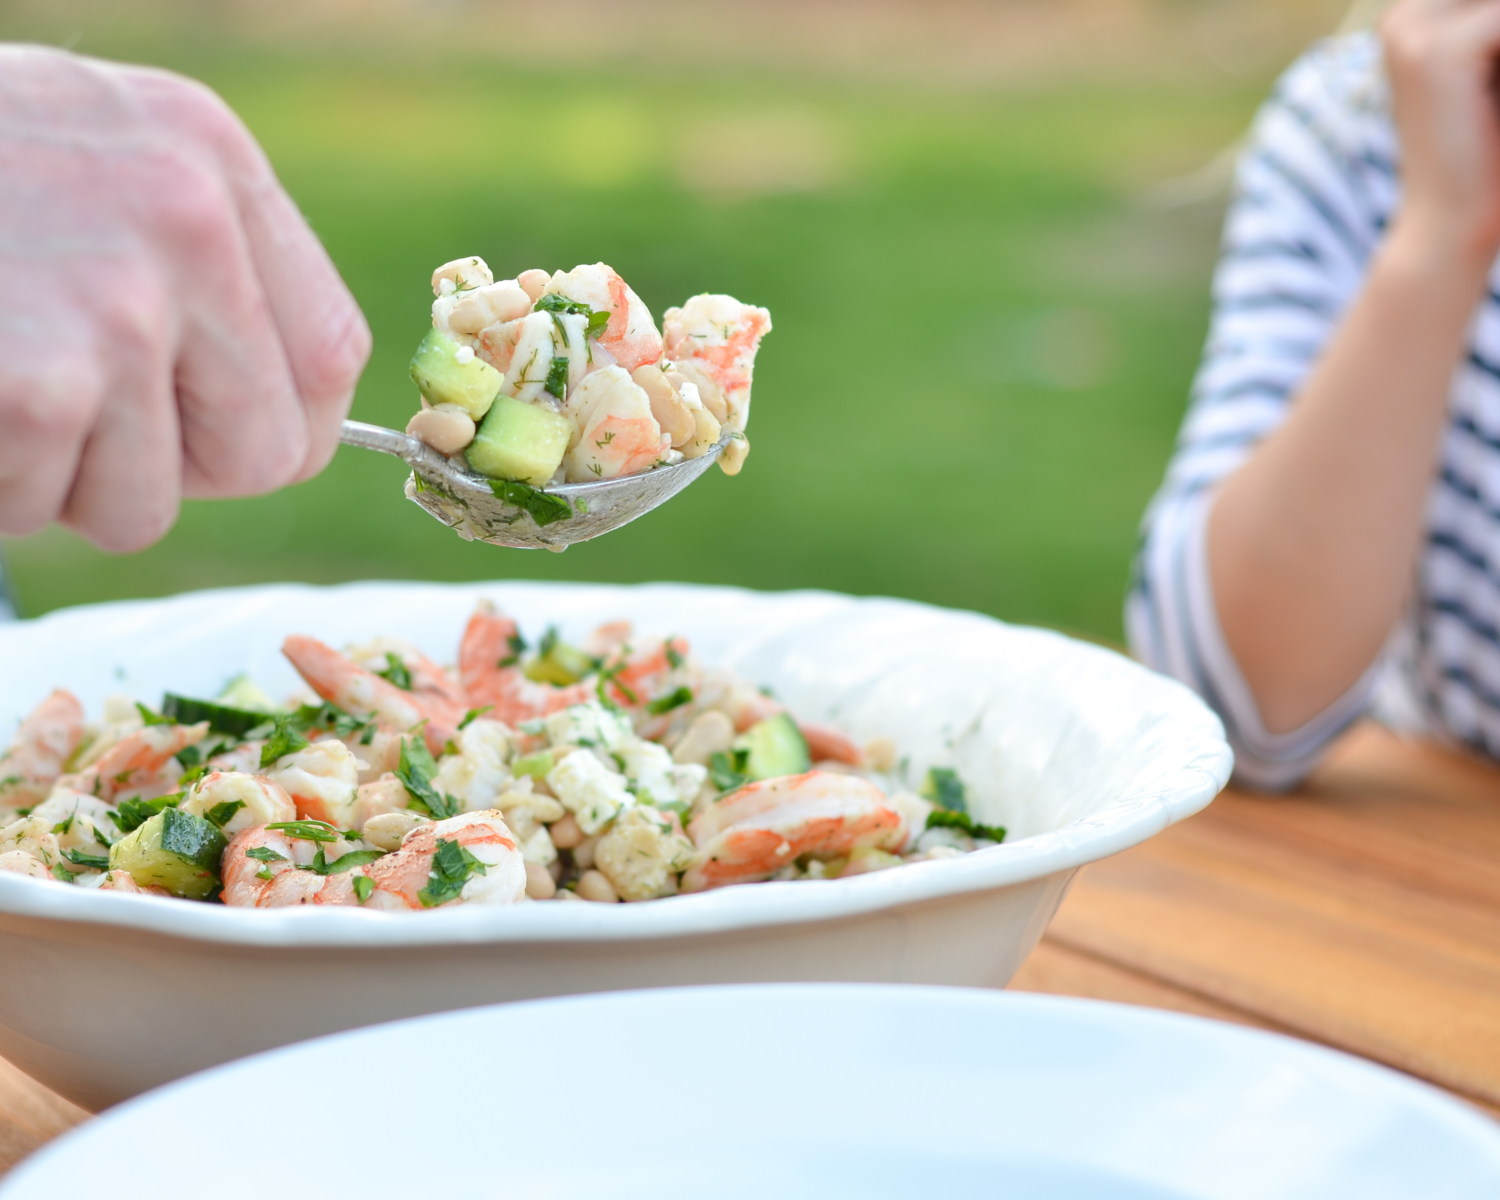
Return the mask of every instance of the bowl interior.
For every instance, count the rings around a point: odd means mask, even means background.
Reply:
[[[862,739],[889,735],[900,747],[904,780],[915,788],[930,765],[953,766],[969,786],[972,811],[985,822],[1006,825],[1012,842],[1080,822],[1128,799],[1164,792],[1199,773],[1225,780],[1229,760],[1218,719],[1185,689],[1105,650],[1042,630],[1010,626],[986,617],[890,599],[858,599],[816,591],[773,594],[667,584],[624,587],[511,583],[481,586],[369,583],[326,588],[285,585],[195,593],[161,601],[91,605],[0,630],[0,728],[10,728],[55,685],[71,688],[94,716],[107,695],[122,693],[155,704],[164,689],[211,697],[232,677],[245,671],[274,695],[287,694],[299,681],[278,650],[287,633],[308,633],[337,645],[385,634],[408,638],[439,662],[453,662],[464,622],[482,594],[516,617],[531,638],[551,624],[575,639],[606,619],[629,618],[642,634],[686,636],[706,664],[730,666],[756,684],[768,686],[803,719],[836,723]]]

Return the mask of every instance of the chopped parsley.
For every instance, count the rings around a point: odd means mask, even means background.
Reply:
[[[263,770],[270,768],[283,757],[307,747],[310,743],[294,725],[295,716],[277,716],[271,724],[270,732],[261,750],[260,767]]]
[[[537,525],[541,527],[573,517],[573,510],[567,500],[547,493],[520,481],[496,479],[490,479],[489,485],[494,495],[504,503],[521,509],[528,513]]]
[[[555,625],[549,625],[538,645],[538,657],[545,658],[551,654],[558,644],[559,640],[559,631]]]
[[[60,862],[51,866],[51,873],[54,878],[62,882],[68,883],[72,883],[75,877],[73,873],[66,870]]]
[[[290,838],[321,843],[331,843],[344,838],[345,834],[329,823],[311,819],[267,824],[266,829],[283,832]],[[356,833],[348,836],[358,836]]]
[[[555,763],[551,750],[543,750],[536,753],[518,758],[511,765],[512,773],[517,776],[526,775],[536,779],[544,778],[550,771]]]
[[[246,807],[246,802],[239,800],[221,802],[212,806],[204,815],[208,821],[221,829],[230,822],[240,810]]]
[[[932,767],[928,772],[919,793],[924,798],[937,805],[942,809],[961,814],[967,813],[966,789],[956,772],[950,768]]]
[[[715,752],[710,756],[709,777],[714,786],[722,792],[734,790],[748,781],[747,769],[749,750],[741,748],[725,752]]]
[[[56,824],[52,827],[51,833],[65,835],[69,833],[76,815],[76,809],[75,812],[63,821]]]
[[[585,336],[596,339],[602,337],[612,315],[609,310],[597,310],[590,312]]]
[[[102,870],[109,870],[109,859],[107,855],[95,855],[85,853],[74,848],[64,851],[64,856],[75,865],[86,868]]]
[[[455,840],[437,838],[437,849],[432,861],[428,884],[418,892],[418,898],[424,907],[434,907],[458,898],[466,882],[473,874],[485,875],[487,871],[486,865]]]
[[[665,644],[665,656],[669,664],[674,670],[682,667],[685,660],[683,654],[677,650],[673,640],[669,639]]]
[[[406,665],[397,654],[387,651],[385,657],[387,664],[386,669],[374,672],[378,675],[402,690],[411,691],[413,686],[410,672]]]
[[[255,877],[264,881],[271,881],[274,877],[274,873],[269,870],[269,868],[263,867],[255,872]]]
[[[553,355],[543,387],[545,391],[559,399],[564,399],[567,389],[567,383],[569,371],[569,358],[565,355]]]
[[[287,861],[286,857],[270,847],[257,846],[249,849],[245,852],[248,858],[265,863],[270,863],[278,861]]]
[[[673,692],[650,702],[647,706],[648,712],[653,715],[661,715],[693,702],[694,695],[691,689],[685,686],[679,686]]]
[[[515,631],[508,635],[507,640],[510,651],[508,655],[500,659],[497,664],[498,669],[516,665],[520,660],[521,656],[528,648],[526,641],[519,632]]]
[[[133,799],[124,801],[118,806],[113,815],[114,823],[122,833],[129,833],[168,807],[176,807],[184,797],[182,791],[151,799]]]
[[[361,905],[365,904],[375,889],[374,881],[367,876],[361,875],[353,878],[351,882],[356,896]]]
[[[966,812],[952,811],[940,808],[929,813],[925,828],[929,829],[941,827],[955,828],[972,837],[990,839],[996,842],[1003,842],[1008,831],[1003,827],[986,825],[974,821]]]
[[[634,705],[639,703],[639,698],[634,691],[618,678],[628,665],[628,647],[623,647],[620,659],[614,665],[600,670],[596,687],[596,692],[600,701],[608,707],[617,707],[606,691],[606,687],[611,685],[626,699],[627,703]]]
[[[438,820],[457,815],[459,809],[456,801],[441,792],[432,784],[439,768],[420,734],[402,739],[396,776],[408,793],[410,808]]]
[[[322,876],[338,874],[358,866],[366,865],[384,856],[385,852],[377,849],[349,851],[330,863],[326,860],[321,846],[316,853],[312,864],[304,869],[311,870]]]
[[[468,709],[456,728],[460,731],[464,729],[475,720],[494,709],[494,705],[486,705],[481,707]]]
[[[173,718],[156,712],[140,702],[136,702],[135,706],[140,714],[145,726],[170,725],[174,724]]]

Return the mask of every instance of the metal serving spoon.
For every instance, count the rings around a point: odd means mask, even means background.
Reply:
[[[614,530],[658,506],[696,480],[717,458],[727,443],[727,435],[700,457],[640,474],[615,479],[557,486],[543,490],[478,475],[458,456],[447,458],[411,434],[346,419],[339,438],[343,443],[396,456],[413,469],[404,489],[408,497],[464,538],[502,546],[559,550]]]

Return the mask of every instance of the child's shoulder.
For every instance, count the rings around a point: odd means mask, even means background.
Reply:
[[[1370,30],[1327,38],[1314,44],[1282,75],[1271,97],[1271,104],[1279,103],[1360,120],[1390,121],[1389,93],[1384,72],[1382,49],[1378,37]]]

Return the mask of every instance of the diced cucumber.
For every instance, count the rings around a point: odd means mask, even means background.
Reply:
[[[220,885],[220,865],[227,843],[221,831],[207,820],[175,808],[166,808],[110,847],[109,868],[128,871],[138,885],[159,886],[180,897],[197,900],[207,899]]]
[[[753,781],[803,773],[811,769],[811,760],[808,746],[796,723],[789,715],[783,713],[754,724],[737,742],[747,751],[745,774]]]
[[[178,724],[189,725],[206,720],[214,732],[240,737],[271,719],[270,714],[184,697],[169,692],[164,694],[161,707],[162,714]]]
[[[560,641],[549,635],[549,639],[544,639],[537,657],[528,662],[523,669],[525,676],[535,682],[549,683],[558,686],[568,686],[578,682],[597,669],[597,662],[581,650]]]
[[[214,699],[216,703],[245,710],[262,712],[270,714],[283,711],[272,697],[246,674],[241,674],[234,677]]]
[[[459,344],[434,327],[427,334],[411,361],[410,374],[423,396],[435,405],[445,403],[458,405],[476,422],[485,416],[503,383],[503,375],[477,356],[458,362]]]
[[[496,397],[465,454],[470,465],[480,473],[493,478],[521,481],[538,488],[545,486],[557,469],[567,451],[574,425],[565,417],[547,408],[502,395]]]
[[[554,758],[550,750],[546,750],[516,759],[510,766],[515,776],[528,775],[535,779],[542,779],[550,772],[554,765]]]

